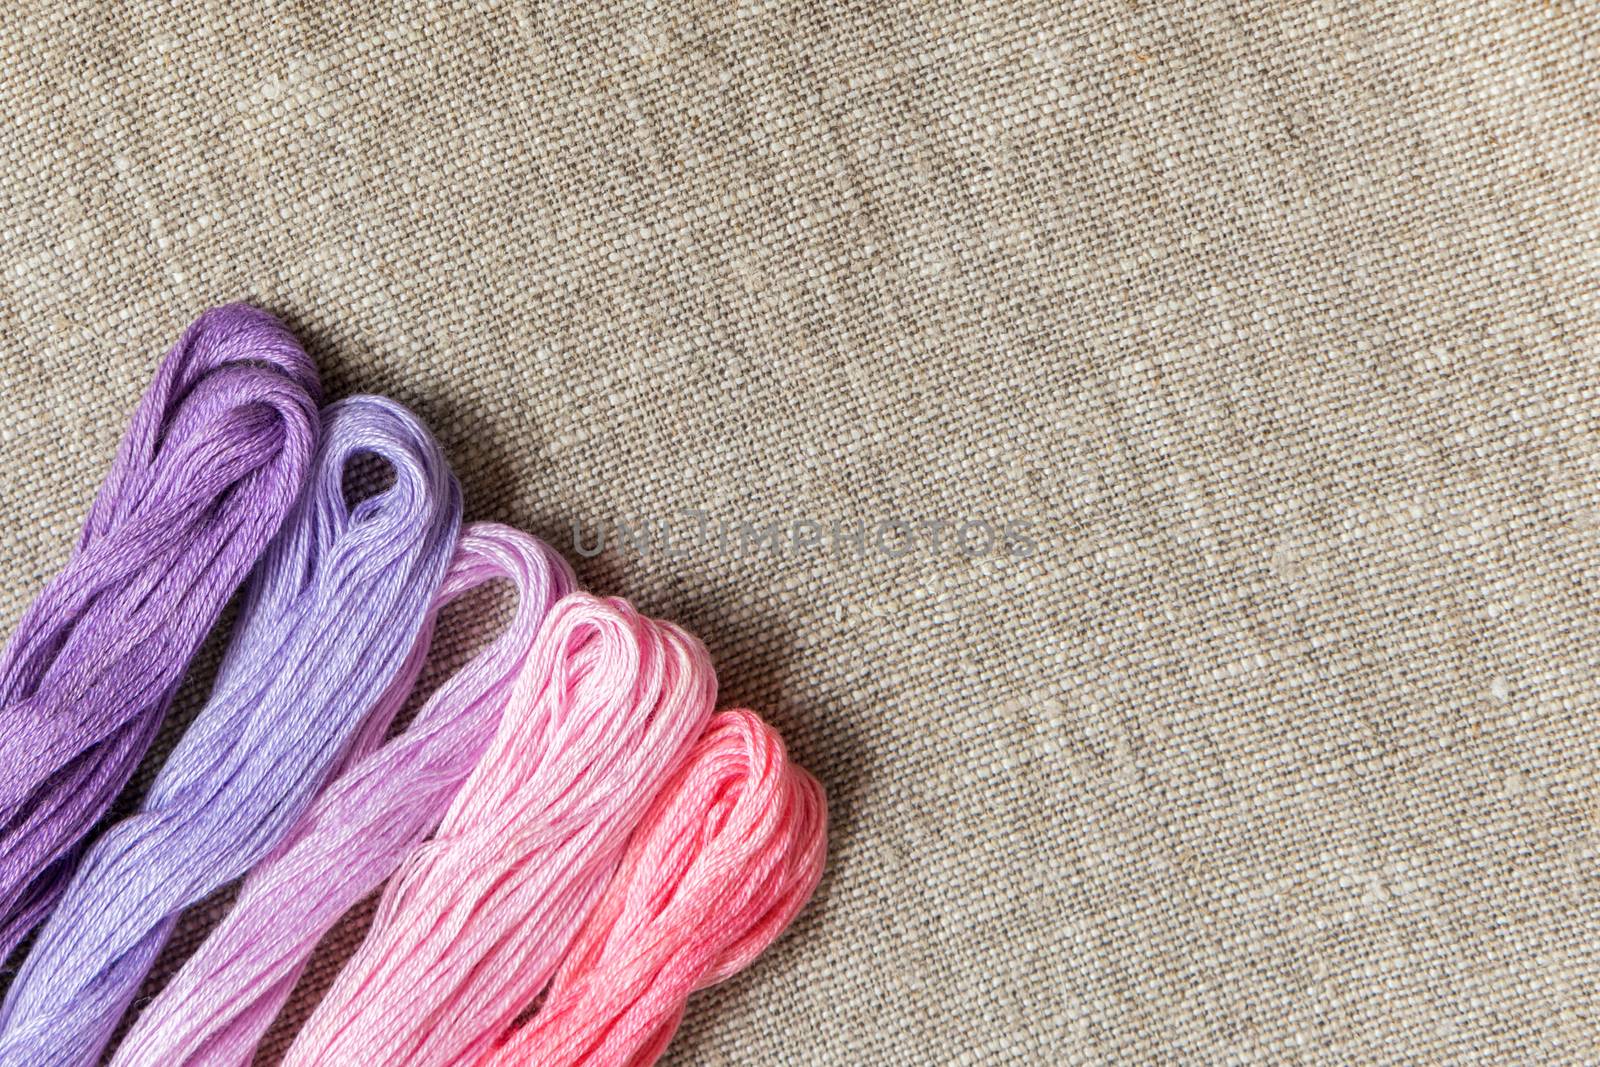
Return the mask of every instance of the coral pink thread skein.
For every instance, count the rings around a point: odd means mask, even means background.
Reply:
[[[473,1062],[539,995],[603,891],[633,830],[660,786],[679,766],[712,714],[716,685],[709,656],[698,640],[672,625],[643,617],[624,601],[577,593],[560,600],[547,619],[534,649],[534,684],[521,714],[509,714],[479,764],[457,794],[434,839],[411,855],[387,886],[370,932],[290,1048],[285,1065],[384,1064],[430,1067]]]
[[[532,1021],[479,1061],[478,1067],[646,1067],[659,1059],[677,1030],[691,992],[718,983],[746,966],[782,933],[814,892],[822,873],[826,850],[826,807],[822,789],[808,773],[789,762],[780,736],[750,711],[719,713],[686,762],[651,803],[610,886],[570,950]]]

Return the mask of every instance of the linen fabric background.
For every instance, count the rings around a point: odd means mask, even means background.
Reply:
[[[817,902],[747,974],[694,1000],[671,1064],[1595,1062],[1600,1059],[1600,714],[1600,391],[1600,14],[1593,4],[1017,2],[473,4],[99,4],[8,3],[0,20],[0,612],[7,628],[65,556],[137,397],[178,331],[206,305],[244,298],[282,315],[307,342],[333,395],[382,390],[413,406],[436,428],[465,484],[469,515],[528,527],[568,553],[589,585],[691,626],[713,649],[726,699],[767,715],[830,792],[832,863]],[[1033,556],[888,540],[807,548],[574,553],[572,523],[684,522],[692,510],[719,524],[1032,523]],[[330,935],[290,1014],[303,1014],[360,934],[359,920]],[[227,901],[192,913],[148,986],[153,994]],[[203,699],[214,641],[139,782]],[[457,612],[433,676],[483,636]],[[276,1028],[262,1061],[281,1053],[294,1019]]]

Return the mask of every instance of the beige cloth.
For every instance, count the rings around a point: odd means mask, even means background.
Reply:
[[[714,650],[726,699],[769,715],[830,790],[835,820],[829,878],[793,932],[744,976],[694,1000],[672,1064],[1597,1062],[1600,1058],[1600,729],[1593,668],[1600,651],[1599,48],[1593,5],[915,1],[887,4],[619,0],[600,5],[300,4],[20,4],[0,18],[0,538],[5,626],[60,563],[155,359],[201,307],[243,297],[282,314],[308,342],[334,395],[386,390],[435,425],[466,485],[469,516],[518,523],[563,547],[589,585],[691,625]],[[816,549],[575,554],[570,524],[673,519],[688,509],[730,523],[1033,522],[1034,556],[869,540],[864,559]],[[222,903],[193,915],[161,967],[169,973]]]

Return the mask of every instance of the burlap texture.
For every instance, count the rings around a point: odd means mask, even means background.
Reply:
[[[8,4],[0,22],[0,613],[7,626],[61,561],[155,359],[203,306],[245,298],[283,315],[307,341],[333,393],[391,392],[433,423],[466,485],[469,516],[518,523],[563,548],[590,586],[692,626],[714,650],[726,696],[768,715],[830,790],[833,857],[819,900],[758,966],[693,1003],[673,1064],[1600,1062],[1600,730],[1593,669],[1600,646],[1599,14],[1592,4],[1034,2],[702,3],[626,0],[572,6]],[[672,520],[693,509],[720,523],[1033,522],[1034,556],[888,541],[846,546],[574,553],[571,525]],[[177,965],[222,901],[191,916],[162,969]],[[359,929],[349,928],[299,996],[302,1009]],[[203,696],[203,662],[177,721]],[[472,647],[461,627],[443,659]]]

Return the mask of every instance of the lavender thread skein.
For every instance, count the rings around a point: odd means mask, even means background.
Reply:
[[[164,360],[134,416],[68,563],[27,608],[0,658],[0,954],[8,954],[47,913],[70,877],[85,837],[129,778],[153,737],[198,646],[293,506],[316,446],[320,389],[314,366],[293,336],[272,315],[236,304],[207,311],[190,326]]]
[[[375,711],[393,709],[389,694],[409,692],[422,661],[413,652],[454,549],[462,511],[461,492],[439,448],[423,425],[399,404],[371,396],[336,403],[323,413],[324,436],[307,489],[255,572],[210,700],[163,767],[141,811],[109,829],[86,853],[69,888],[48,919],[0,1010],[0,1063],[7,1067],[94,1065],[182,910],[246,872],[282,838],[356,743],[374,743],[388,723],[368,723]],[[344,476],[353,458],[374,455],[393,468],[393,486],[350,507],[345,500]]]

